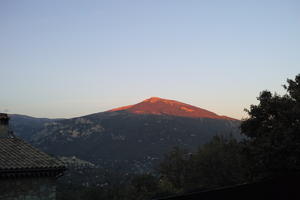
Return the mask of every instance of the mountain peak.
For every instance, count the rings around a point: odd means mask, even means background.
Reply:
[[[164,99],[157,97],[151,97],[149,98],[144,100],[143,102],[146,102],[155,103],[155,102],[164,100]]]
[[[180,102],[172,100],[165,99],[157,97],[152,97],[147,99],[146,99],[139,103],[133,105],[125,106],[109,110],[109,112],[122,111],[124,111],[136,114],[145,114],[162,115],[166,115],[182,117],[197,118],[204,118],[221,119],[236,120],[234,119],[226,116],[222,116],[218,115],[217,114],[207,110],[194,106]]]
[[[178,104],[182,104],[182,103],[172,100],[160,98],[161,97],[153,97],[146,99],[140,103],[157,103],[157,102],[169,104],[173,104],[177,103]]]

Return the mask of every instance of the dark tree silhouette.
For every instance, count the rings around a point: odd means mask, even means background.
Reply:
[[[287,92],[285,95],[272,94],[270,91],[263,91],[258,98],[260,104],[256,105],[251,105],[250,109],[245,111],[249,113],[249,118],[244,120],[241,125],[241,132],[247,136],[249,140],[246,141],[247,147],[247,151],[252,168],[253,178],[258,179],[285,175],[296,172],[300,170],[300,74],[296,76],[295,80],[287,79],[287,85],[283,86]]]
[[[197,152],[191,154],[184,150],[179,148],[174,148],[165,158],[160,165],[160,173],[162,176],[162,183],[164,183],[163,187],[168,187],[167,189],[172,190],[169,192],[177,192],[202,188],[205,189],[242,183],[246,181],[247,173],[246,161],[242,152],[244,147],[237,140],[232,137],[226,138],[222,136],[215,136],[212,141],[200,147]]]

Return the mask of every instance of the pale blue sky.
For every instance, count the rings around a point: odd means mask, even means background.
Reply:
[[[256,102],[259,92],[266,89],[283,93],[281,86],[289,78],[294,78],[300,71],[300,0],[250,0],[246,1],[216,0],[138,0],[134,1],[118,0],[97,1],[55,0],[42,1],[24,0],[0,0],[0,111],[30,115],[38,117],[73,117],[107,110],[116,107],[135,103],[152,96],[173,99],[204,108],[220,114],[238,118],[245,116],[243,109]]]

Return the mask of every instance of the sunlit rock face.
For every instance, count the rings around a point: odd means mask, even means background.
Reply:
[[[222,119],[235,120],[235,119],[225,116],[221,116],[207,110],[194,106],[176,101],[172,100],[165,99],[157,97],[152,97],[150,98],[145,100],[137,104],[122,107],[113,109],[108,112],[125,111],[137,114],[143,114],[166,115],[177,116],[184,117],[197,118],[201,118]]]

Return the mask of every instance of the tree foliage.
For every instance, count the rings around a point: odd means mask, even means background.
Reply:
[[[198,151],[192,154],[180,148],[176,148],[171,151],[162,162],[160,166],[160,173],[162,176],[162,180],[169,188],[173,188],[173,192],[185,190],[190,190],[198,188],[204,188],[202,189],[235,184],[244,182],[246,178],[245,165],[245,160],[242,153],[242,145],[233,138],[226,138],[222,136],[215,136],[211,142],[199,148]]]
[[[246,141],[249,161],[252,167],[253,178],[263,178],[276,176],[294,172],[300,170],[300,74],[296,76],[295,80],[288,79],[287,83],[284,87],[287,93],[281,96],[277,94],[273,94],[268,91],[263,91],[258,98],[260,104],[256,105],[251,105],[250,110],[245,110],[249,113],[249,118],[244,120],[241,125],[241,132],[250,138]]]
[[[163,182],[167,185],[171,185],[172,187],[168,188],[174,191],[179,190],[184,187],[185,182],[185,178],[187,177],[189,172],[188,169],[189,165],[188,164],[189,160],[188,156],[188,152],[186,149],[182,149],[178,147],[173,148],[167,155],[166,153],[164,160],[160,163],[159,170],[160,173],[164,179]]]
[[[247,175],[245,170],[246,168],[246,164],[244,156],[242,152],[243,150],[243,146],[237,140],[232,137],[228,138],[221,136],[215,136],[211,142],[199,148],[198,153],[194,156],[196,173],[194,173],[198,175],[196,182],[198,180],[198,185],[202,187],[214,187],[230,185],[241,183],[245,181]]]

